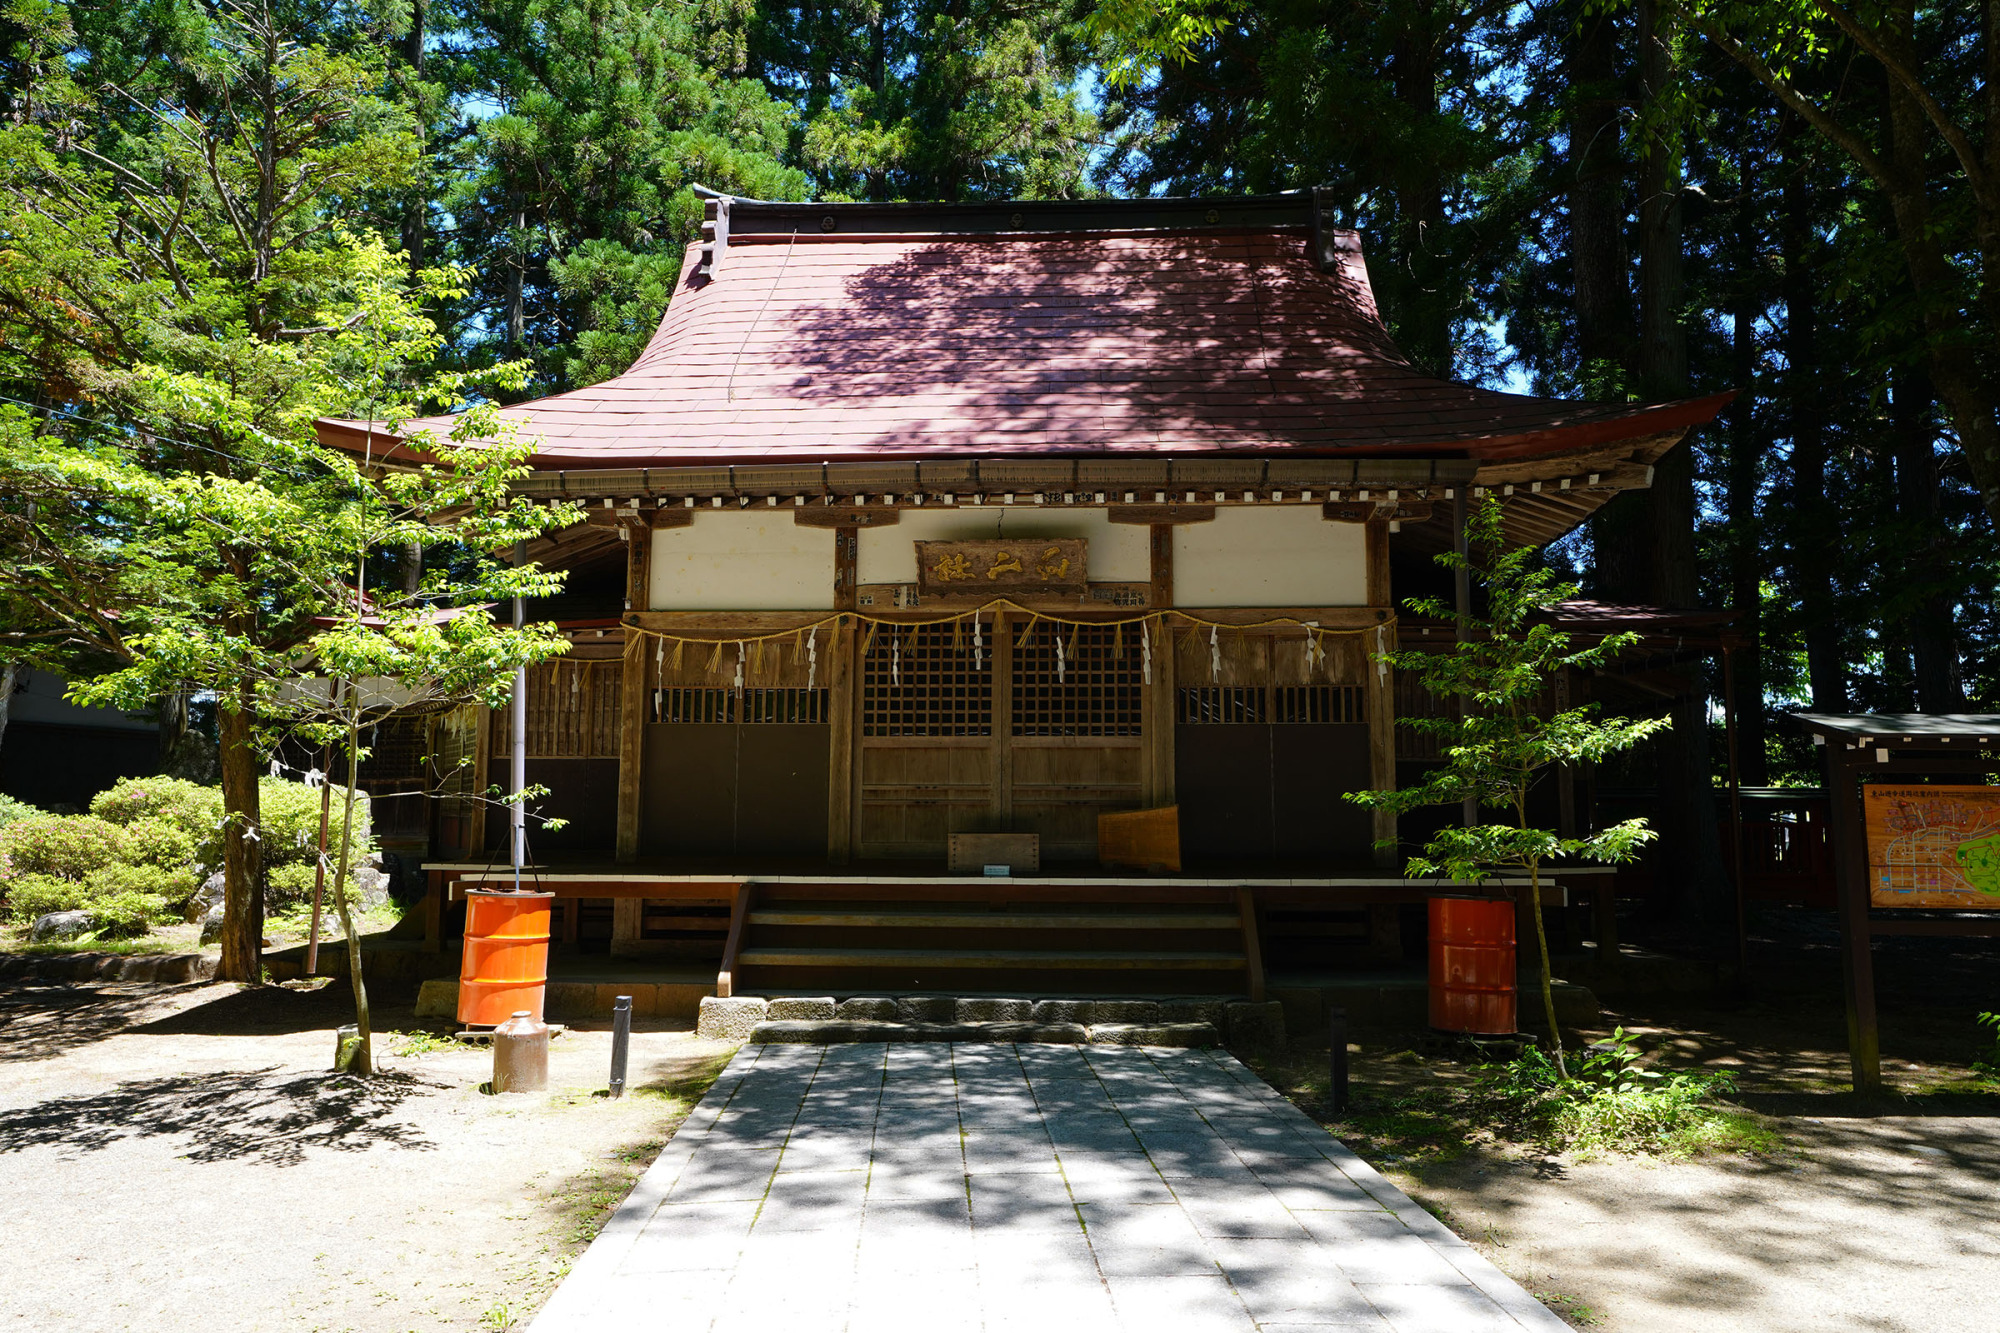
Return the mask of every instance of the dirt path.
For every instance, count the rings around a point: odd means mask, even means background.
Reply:
[[[345,994],[220,987],[20,986],[0,992],[0,1215],[8,1218],[9,1281],[0,1290],[0,1329],[95,1333],[112,1330],[365,1333],[506,1328],[527,1319],[692,1102],[729,1051],[679,1031],[638,1031],[632,1042],[632,1094],[617,1103],[597,1096],[609,1065],[608,1030],[571,1031],[553,1044],[549,1095],[494,1097],[476,1091],[490,1073],[490,1054],[473,1048],[384,1061],[390,1076],[369,1082],[329,1076],[333,1029],[349,1014]],[[408,1009],[382,1013],[384,1027],[414,1029]]]
[[[1625,1159],[1577,1162],[1526,1155],[1477,1153],[1415,1172],[1389,1173],[1514,1277],[1580,1325],[1607,1333],[1822,1333],[1826,1330],[1995,1333],[2000,1317],[1992,1293],[2000,1287],[2000,1122],[1989,1117],[1829,1118],[1792,1127],[1801,1154],[1657,1164]]]
[[[1898,940],[1878,948],[1886,1097],[1863,1102],[1850,1095],[1838,966],[1825,914],[1799,913],[1770,921],[1756,943],[1757,995],[1744,1004],[1626,998],[1591,1038],[1619,1022],[1649,1051],[1678,1066],[1731,1070],[1742,1090],[1733,1100],[1779,1136],[1777,1152],[1666,1162],[1615,1156],[1587,1162],[1496,1141],[1477,1124],[1440,1128],[1402,1109],[1424,1084],[1465,1077],[1464,1067],[1405,1049],[1425,1042],[1421,1033],[1366,1033],[1354,1065],[1355,1116],[1335,1128],[1352,1147],[1575,1325],[1606,1333],[1823,1333],[1827,1330],[2000,1333],[2000,1086],[1968,1068],[1981,1040],[1971,1015],[2000,1005],[2000,957],[1988,941]],[[1312,1111],[1324,1086],[1325,1044],[1270,1063],[1269,1074]]]

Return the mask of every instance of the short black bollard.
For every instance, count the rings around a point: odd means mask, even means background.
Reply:
[[[1337,1117],[1345,1114],[1348,1106],[1349,1081],[1347,1016],[1344,1008],[1335,1006],[1328,1009],[1328,1029],[1330,1045],[1330,1056],[1328,1108],[1331,1116]]]
[[[613,1038],[609,1087],[610,1098],[621,1098],[625,1089],[631,1024],[631,996],[619,996],[615,998],[613,1013]]]

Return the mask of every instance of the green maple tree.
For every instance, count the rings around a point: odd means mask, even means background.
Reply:
[[[1611,634],[1580,648],[1549,622],[1548,612],[1579,591],[1538,562],[1534,549],[1505,545],[1499,501],[1489,495],[1474,510],[1470,532],[1473,557],[1448,551],[1437,559],[1450,569],[1469,569],[1485,610],[1461,613],[1437,599],[1419,598],[1405,603],[1414,614],[1456,622],[1463,634],[1449,651],[1399,650],[1381,655],[1396,670],[1412,672],[1434,696],[1463,699],[1458,715],[1404,720],[1439,739],[1442,762],[1417,785],[1399,790],[1349,792],[1353,801],[1397,813],[1470,801],[1501,818],[1440,829],[1406,865],[1411,878],[1438,876],[1475,883],[1497,875],[1526,876],[1536,931],[1542,1001],[1558,1066],[1564,1073],[1562,1038],[1554,1007],[1548,946],[1541,910],[1543,870],[1550,861],[1625,862],[1657,836],[1640,817],[1572,838],[1534,824],[1529,806],[1535,778],[1553,766],[1596,763],[1666,729],[1666,719],[1605,719],[1594,704],[1552,711],[1542,707],[1550,683],[1561,671],[1599,668],[1639,639],[1635,633]]]

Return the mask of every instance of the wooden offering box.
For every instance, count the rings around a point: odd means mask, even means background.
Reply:
[[[1106,869],[1129,869],[1156,872],[1177,872],[1181,869],[1178,806],[1168,806],[1155,809],[1101,814],[1098,818],[1099,860]]]
[[[988,866],[1006,865],[1011,875],[1040,873],[1040,836],[1033,833],[955,833],[948,836],[949,869],[954,874],[984,875]]]

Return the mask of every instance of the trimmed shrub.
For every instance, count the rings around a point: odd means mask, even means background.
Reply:
[[[199,843],[183,826],[169,819],[145,816],[126,826],[127,846],[126,859],[133,863],[179,871],[190,871],[201,862]]]
[[[112,896],[137,895],[158,899],[164,906],[154,913],[168,920],[174,917],[166,908],[180,903],[192,896],[199,886],[192,869],[185,867],[169,868],[136,864],[113,864],[93,873],[88,879],[87,886],[92,901],[84,904],[94,910],[95,902]]]
[[[294,863],[278,866],[267,873],[266,897],[267,909],[278,911],[296,904],[309,901],[316,874],[316,866],[310,861],[302,863]]]
[[[90,913],[97,933],[108,938],[143,934],[152,921],[172,919],[171,904],[176,898],[183,899],[192,892],[192,874],[166,871],[153,867],[114,864],[98,869],[83,881],[42,874],[19,876],[8,885],[7,912],[12,919],[24,925],[47,913],[82,909]]]
[[[267,870],[303,863],[310,868],[317,854],[321,793],[302,784],[267,778],[259,782],[263,856]],[[370,807],[366,792],[357,795],[351,862],[358,865],[368,856]],[[335,787],[329,818],[329,864],[337,864],[338,838],[344,789]]]
[[[220,863],[220,829],[223,813],[221,789],[172,778],[123,778],[111,788],[98,794],[91,802],[91,813],[116,825],[131,826],[144,821],[162,821],[180,830],[194,849],[189,860],[211,865]]]
[[[44,813],[39,808],[0,793],[0,829],[4,829],[7,825],[32,816]]]
[[[166,901],[155,894],[121,892],[94,898],[85,905],[99,938],[130,938],[148,933],[151,923],[162,915]]]
[[[64,879],[42,874],[26,874],[15,877],[7,883],[6,908],[8,916],[18,923],[29,924],[42,915],[85,907],[89,892],[89,886],[83,881]]]
[[[38,815],[9,824],[0,834],[0,876],[48,875],[77,880],[85,879],[93,872],[127,856],[127,839],[123,828],[95,816]]]

